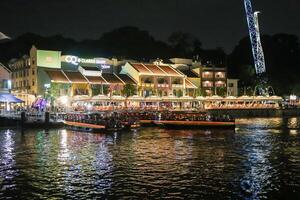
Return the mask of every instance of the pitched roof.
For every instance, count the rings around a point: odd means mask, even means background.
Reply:
[[[199,77],[194,71],[189,69],[185,70],[184,71],[183,69],[179,71],[181,72],[188,77],[193,78],[198,78]]]
[[[168,74],[165,72],[156,65],[152,64],[145,64],[143,65],[147,67],[146,68],[150,70],[153,74],[157,75],[161,75],[164,76]]]
[[[138,84],[133,80],[135,79],[133,79],[129,76],[126,74],[118,74],[117,76],[121,79],[122,79],[123,82],[131,84]]]
[[[192,82],[187,79],[185,80],[186,82],[185,81],[186,84],[186,88],[195,89],[197,88]]]
[[[184,76],[180,72],[168,65],[157,65],[153,64],[135,63],[130,63],[134,69],[135,68],[139,73],[146,75],[150,75],[165,76]]]
[[[51,80],[52,81],[54,82],[69,83],[69,81],[67,77],[65,75],[62,70],[56,70],[50,69],[52,70],[45,70],[45,71],[48,75]]]
[[[147,74],[151,73],[149,74],[153,73],[142,64],[140,63],[134,63],[132,64],[131,64],[138,72]]]
[[[159,67],[167,73],[171,75],[177,76],[181,76],[182,74],[172,67],[168,65],[160,65]]]
[[[85,76],[91,84],[106,84],[107,83],[105,79],[102,78],[104,77],[98,76]]]
[[[71,82],[76,83],[88,83],[88,82],[84,76],[79,72],[77,71],[78,72],[70,71],[64,71],[65,74]]]
[[[124,84],[115,74],[103,73],[102,76],[108,83],[113,84]]]

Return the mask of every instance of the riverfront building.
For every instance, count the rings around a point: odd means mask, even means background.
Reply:
[[[156,60],[148,63],[142,63],[130,60],[122,60],[102,58],[83,58],[72,55],[64,55],[59,51],[40,50],[33,46],[30,50],[29,54],[17,59],[13,59],[8,63],[11,70],[12,93],[24,101],[26,105],[30,105],[39,98],[47,98],[51,97],[55,100],[66,96],[73,99],[83,99],[91,98],[95,96],[104,95],[108,97],[117,96],[135,96],[144,98],[149,97],[164,97],[164,99],[177,97],[194,98],[198,96],[211,96],[215,95],[226,96],[227,88],[227,72],[226,68],[218,68],[214,66],[204,65],[189,59],[173,58],[167,61]],[[237,87],[236,83],[233,87]]]
[[[9,92],[11,88],[11,80],[10,76],[11,72],[9,68],[4,66],[1,62],[0,64],[0,94],[3,93],[9,93]]]

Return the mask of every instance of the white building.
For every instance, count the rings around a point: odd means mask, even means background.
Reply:
[[[227,79],[227,96],[238,96],[238,83],[239,79]]]

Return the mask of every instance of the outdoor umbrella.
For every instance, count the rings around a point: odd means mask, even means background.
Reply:
[[[0,102],[16,103],[20,103],[25,102],[23,101],[20,99],[19,99],[16,97],[10,94],[0,94]]]

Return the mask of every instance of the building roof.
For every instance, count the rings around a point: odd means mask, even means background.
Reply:
[[[143,65],[147,67],[146,68],[150,70],[153,74],[157,75],[161,75],[164,76],[168,74],[168,73],[165,72],[156,65],[152,64],[145,64]]]
[[[194,89],[198,89],[197,88],[192,82],[187,79],[185,80],[186,82],[185,81],[186,85],[186,88]]]
[[[134,69],[136,69],[140,74],[147,75],[165,76],[184,76],[180,72],[168,65],[158,65],[152,64],[134,63],[130,63]]]
[[[69,81],[67,77],[65,75],[62,70],[56,70],[52,69],[50,70],[45,70],[45,71],[48,75],[51,80],[52,81],[54,82],[69,83]]]
[[[152,72],[141,63],[134,63],[132,64],[131,64],[138,72],[146,74],[152,74]]]
[[[118,74],[117,76],[121,79],[122,79],[123,82],[131,84],[137,84],[134,80],[134,79],[129,76],[130,75],[124,74]]]
[[[104,77],[98,76],[85,76],[88,81],[92,84],[106,84],[107,83],[105,79],[102,78]]]
[[[0,67],[3,67],[7,72],[11,72],[11,70],[9,66],[7,66],[3,65],[0,61]]]
[[[180,72],[181,72],[188,77],[193,78],[198,78],[199,77],[193,70],[187,69],[189,70],[180,70]]]
[[[108,83],[113,84],[124,84],[120,78],[118,78],[115,74],[103,73],[102,76]]]
[[[84,70],[95,71],[100,71],[98,67],[82,66],[81,66]]]
[[[78,72],[70,71],[64,71],[65,74],[71,82],[76,83],[88,83],[87,79],[79,72],[77,71]]]
[[[176,75],[180,76],[182,75],[182,74],[172,67],[168,65],[160,65],[159,67],[167,73],[171,75],[178,76]]]

